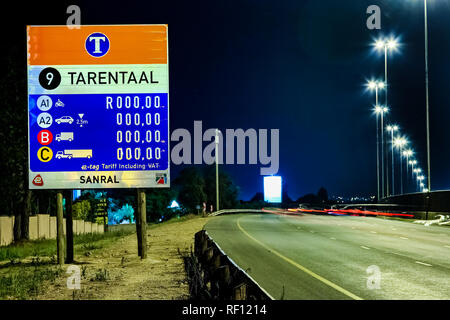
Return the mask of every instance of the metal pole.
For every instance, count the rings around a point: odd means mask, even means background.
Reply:
[[[384,112],[382,109],[381,114],[381,155],[382,171],[381,175],[382,179],[381,178],[382,184],[382,197],[384,198],[385,195],[384,190],[384,150],[384,127],[383,120],[384,116]]]
[[[425,35],[425,71],[426,93],[426,119],[427,141],[427,155],[428,187],[428,191],[431,191],[431,172],[430,166],[431,162],[430,157],[430,138],[429,115],[429,88],[428,65],[428,34],[427,11],[427,0],[424,0],[424,13]]]
[[[395,193],[395,189],[394,172],[394,131],[392,127],[391,132],[391,141],[392,147],[391,145],[392,153],[392,195],[396,194]]]
[[[383,197],[384,195],[384,179],[385,175],[384,166],[386,160],[384,154],[385,147],[384,142],[384,136],[383,117],[383,113],[382,115],[381,127],[382,133],[381,131],[382,139],[382,143],[381,141],[382,149],[381,157],[382,159],[382,170],[383,184],[382,182],[383,190]],[[385,41],[385,81],[384,85],[385,93],[385,107],[389,106],[388,105],[388,98],[387,94],[388,90],[388,79],[387,81],[388,73],[388,68],[387,49],[387,45]],[[386,180],[387,191],[387,195],[389,195],[389,178],[388,173],[386,176],[387,182]],[[386,170],[386,174],[387,172],[389,170]]]
[[[401,146],[400,151],[399,158],[400,156],[400,180],[401,184],[400,185],[401,189],[400,190],[400,194],[403,194],[403,186],[402,169],[402,158],[403,150],[403,146]]]
[[[407,171],[406,180],[406,190],[408,193],[408,187],[409,171],[409,156],[407,153],[406,158],[406,167]]]
[[[381,200],[380,199],[380,184],[379,161],[379,128],[378,113],[376,113],[376,121],[377,139],[377,201]],[[378,89],[376,86],[375,90],[376,96],[376,107],[378,107]]]
[[[215,152],[216,172],[216,211],[219,211],[219,173],[218,169],[219,159],[219,131],[220,130],[216,129],[215,144]]]

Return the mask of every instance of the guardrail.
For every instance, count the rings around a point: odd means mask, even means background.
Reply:
[[[215,216],[223,214],[242,213],[263,213],[264,211],[260,209],[224,209],[222,210],[216,211],[209,214],[207,215],[210,216]]]
[[[190,280],[191,295],[194,299],[233,300],[252,300],[256,301],[265,300],[273,300],[273,297],[257,284],[257,282],[253,279],[230,258],[225,253],[216,242],[215,243],[205,230],[195,233],[194,256],[191,256],[188,273]]]

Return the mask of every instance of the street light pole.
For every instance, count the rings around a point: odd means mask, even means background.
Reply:
[[[216,129],[215,136],[215,152],[216,172],[216,211],[219,211],[219,173],[218,169],[219,159],[219,131],[220,130]]]
[[[376,121],[377,143],[376,141],[377,147],[377,199],[379,202],[380,198],[380,158],[379,151],[380,147],[379,138],[380,132],[378,115],[381,113],[381,120],[382,130],[381,130],[383,133],[383,118],[382,114],[384,110],[388,110],[387,109],[386,107],[380,107],[378,103],[379,99],[378,98],[378,90],[384,88],[384,84],[383,82],[375,81],[369,81],[368,84],[368,88],[371,90],[375,90],[375,109]],[[382,196],[384,196],[384,187],[383,190]]]
[[[382,175],[382,197],[386,196],[385,195],[384,190],[384,164],[385,160],[384,155],[384,126],[383,121],[384,117],[384,113],[387,112],[387,107],[383,107],[381,110],[381,153],[382,167],[381,165],[382,171],[381,177]]]
[[[384,57],[385,63],[384,70],[385,76],[384,80],[385,98],[385,108],[388,104],[388,96],[387,92],[388,80],[388,50],[396,50],[398,43],[394,37],[390,39],[381,39],[377,40],[374,44],[377,50],[384,50]],[[382,195],[384,198],[385,194],[384,189],[385,185],[384,180],[385,176],[385,172],[384,168],[386,163],[387,165],[387,160],[384,155],[385,148],[384,141],[384,132],[383,125],[381,130],[382,134],[381,153],[381,157],[382,165],[381,163],[382,181]],[[389,171],[387,168],[386,173],[386,183],[387,195],[389,195]],[[383,119],[383,113],[382,115],[382,121]]]
[[[379,161],[379,126],[378,113],[376,113],[376,121],[377,139],[377,201],[381,200],[380,199],[380,186]],[[377,88],[376,91],[376,97],[378,96],[377,92]],[[378,100],[377,98],[376,100]]]
[[[413,155],[412,154],[412,150],[406,150],[404,151],[404,155],[406,158],[406,186],[408,186],[409,174],[409,156]],[[408,187],[407,188],[408,190]]]
[[[397,137],[394,142],[395,144],[399,149],[399,153],[400,169],[400,194],[403,194],[403,179],[402,174],[403,176],[402,163],[402,157],[404,152],[403,147],[407,144],[407,140],[405,138]]]
[[[392,163],[391,171],[392,173],[392,195],[396,194],[395,193],[395,188],[394,163],[395,163],[394,158],[394,131],[396,131],[398,130],[398,126],[396,125],[389,125],[387,128],[387,130],[391,132],[391,145]]]
[[[395,193],[395,189],[394,172],[394,129],[392,126],[391,131],[391,144],[392,162],[392,169],[391,167],[392,175],[392,195],[396,194]]]
[[[428,64],[428,33],[427,10],[427,0],[424,0],[424,16],[425,38],[425,72],[426,94],[426,120],[427,142],[427,168],[428,192],[432,191],[431,190],[431,172],[430,166],[431,162],[430,157],[430,138],[429,115],[429,87]]]
[[[384,133],[383,118],[383,114],[382,112],[381,119],[381,126],[382,134],[381,132],[382,140],[381,144],[382,152],[381,150],[382,168],[382,186],[383,198],[384,196],[384,179],[385,175],[384,170],[384,165],[386,160],[384,156],[385,145],[384,144]],[[388,46],[386,42],[385,45],[385,79],[384,83],[385,97],[385,107],[389,106],[388,105],[388,98],[387,90],[388,90],[387,86],[388,82],[387,83],[388,71],[388,60],[387,56],[388,52]],[[386,176],[387,182],[387,196],[389,192],[389,180],[388,175]]]
[[[402,168],[402,158],[403,148],[403,144],[400,148],[400,154],[399,152],[400,162],[400,189],[401,187],[400,191],[400,194],[403,194],[403,185]]]

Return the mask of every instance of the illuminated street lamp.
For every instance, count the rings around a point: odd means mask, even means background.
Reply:
[[[428,27],[427,4],[427,0],[424,0],[424,29],[425,51],[425,79],[426,95],[425,93],[426,99],[426,127],[427,149],[427,163],[428,185],[427,192],[431,190],[431,172],[430,165],[431,167],[430,158],[430,138],[429,115],[429,77],[428,72],[429,74],[428,67]]]
[[[411,165],[412,178],[414,178],[414,172],[416,163],[417,165],[417,160],[409,160],[409,165]]]
[[[400,187],[401,189],[400,194],[403,194],[403,190],[402,165],[402,159],[403,149],[406,144],[407,144],[407,140],[405,138],[401,137],[397,137],[396,139],[395,137],[394,143],[395,147],[399,148],[400,171],[400,178],[401,182]]]
[[[422,169],[418,168],[417,168],[413,170],[416,175],[417,183],[416,187],[417,187],[418,190],[419,188],[419,179],[417,179],[421,173],[422,171]]]
[[[418,176],[417,179],[418,182],[420,187],[421,188],[423,189],[424,187],[423,180],[426,178],[422,175],[420,176]],[[423,193],[423,190],[422,191]]]
[[[377,119],[377,142],[378,140],[378,115],[380,115],[381,123],[381,166],[382,170],[381,175],[381,187],[382,191],[381,193],[383,198],[385,196],[384,189],[384,126],[383,124],[384,114],[388,112],[389,110],[386,106],[382,106],[376,105],[374,109]],[[379,160],[377,156],[377,167],[378,177],[379,175]],[[378,153],[378,145],[377,147],[377,155]]]
[[[413,154],[413,151],[410,149],[406,150],[404,150],[402,154],[406,159],[406,170],[407,168],[406,177],[406,183],[408,186],[409,169],[409,156],[410,158]]]
[[[384,70],[385,76],[384,80],[385,90],[385,98],[384,105],[387,106],[388,104],[388,52],[397,51],[399,46],[398,40],[392,37],[388,39],[379,39],[374,42],[375,49],[379,51],[383,50],[384,52],[385,67]],[[382,161],[382,176],[384,180],[384,162],[385,160],[383,156],[384,150],[384,145],[382,142],[382,153],[381,157]],[[383,192],[384,197],[384,183],[382,186]]]
[[[391,167],[392,175],[392,195],[394,195],[395,191],[394,192],[395,187],[394,178],[394,132],[398,130],[399,129],[397,125],[389,125],[385,128],[391,133],[391,145],[392,163],[392,169]],[[388,188],[388,196],[389,194],[389,180],[387,184]]]
[[[385,87],[383,82],[371,80],[367,82],[367,86],[369,90],[373,91],[374,89],[375,93],[375,107],[376,121],[377,143],[377,201],[379,201],[380,197],[380,182],[379,161],[379,125],[378,116],[381,112],[382,115],[384,109],[378,105],[378,91],[379,89],[383,89]]]

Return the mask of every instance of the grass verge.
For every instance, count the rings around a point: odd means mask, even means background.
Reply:
[[[56,264],[56,239],[27,241],[14,244],[4,247],[0,247],[0,299],[35,299],[41,292],[44,283],[54,283],[65,271]],[[135,225],[130,225],[117,228],[113,227],[111,231],[101,234],[96,234],[74,235],[74,251],[75,255],[90,255],[91,251],[104,248],[121,238],[135,233]],[[153,229],[158,227],[164,225],[187,221],[199,216],[193,215],[187,215],[180,217],[176,217],[162,223],[148,225],[148,229]],[[107,281],[110,275],[107,269],[98,269],[91,280],[94,281]]]
[[[56,243],[55,239],[47,240],[25,241],[4,247],[0,247],[0,299],[32,299],[39,294],[44,281],[48,281],[52,282],[64,272],[62,268],[56,264]],[[131,229],[127,230],[119,230],[111,232],[79,235],[74,236],[74,250],[75,254],[85,254],[93,250],[100,249],[114,242],[120,238],[134,233]],[[105,276],[105,273],[99,276]]]

